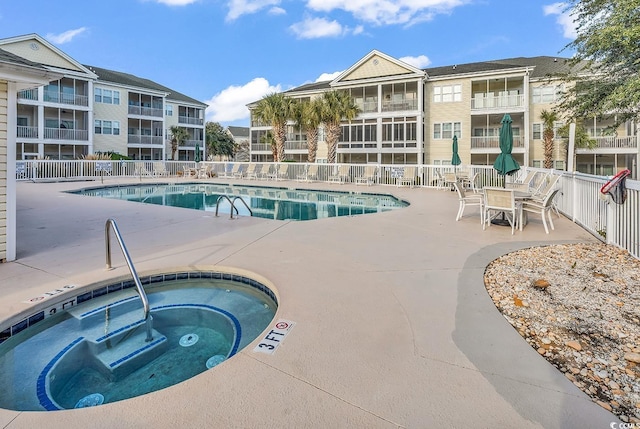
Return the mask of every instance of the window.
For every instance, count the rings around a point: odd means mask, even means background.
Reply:
[[[552,103],[558,100],[561,93],[561,86],[541,86],[539,87],[534,87],[532,90],[533,99],[533,103]]]
[[[173,105],[169,104],[166,104],[165,108],[165,112],[166,116],[173,116]]]
[[[457,102],[462,100],[461,93],[461,85],[449,85],[447,86],[438,86],[434,87],[433,92],[433,102]]]
[[[564,163],[564,161],[562,160],[555,160],[554,163],[554,168],[557,170],[565,170]]]
[[[461,122],[450,122],[448,123],[440,123],[434,124],[434,130],[433,139],[451,139],[454,135],[460,138],[461,136]]]
[[[111,104],[118,105],[120,104],[120,92],[116,90],[110,90],[98,88],[94,88],[94,101],[97,103]]]
[[[534,140],[538,140],[542,138],[542,124],[540,123],[534,123],[533,126],[533,130],[532,137]]]
[[[94,134],[113,135],[120,135],[120,128],[119,121],[110,121],[94,120]]]

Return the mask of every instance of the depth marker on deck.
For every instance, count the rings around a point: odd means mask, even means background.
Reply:
[[[277,348],[296,323],[288,320],[279,319],[275,324],[265,335],[254,349],[254,352],[259,352],[269,354],[273,354]]]

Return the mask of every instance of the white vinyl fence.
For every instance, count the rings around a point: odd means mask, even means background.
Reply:
[[[627,179],[627,201],[621,205],[614,204],[609,197],[603,198],[599,190],[609,178],[598,176],[553,170],[533,169],[542,173],[560,175],[558,186],[560,190],[556,199],[557,207],[564,215],[603,241],[626,249],[635,257],[640,259],[640,182]],[[455,170],[467,172],[470,178],[476,175],[476,183],[480,186],[492,186],[501,185],[503,180],[491,166],[382,165],[362,164],[313,164],[317,169],[312,178],[306,174],[311,164],[299,163],[253,163],[255,167],[255,179],[261,179],[350,183],[369,183],[392,186],[442,187],[441,175]],[[238,173],[232,174],[234,162],[202,162],[198,164],[187,161],[106,161],[80,160],[61,161],[51,160],[16,161],[17,180],[45,181],[58,180],[102,180],[109,177],[131,177],[141,180],[146,177],[185,177],[192,171],[206,171],[206,177],[240,178],[250,163],[241,163]],[[546,174],[537,174],[537,180],[542,180]],[[533,168],[525,168],[519,174],[524,174]],[[515,180],[508,176],[507,181]]]

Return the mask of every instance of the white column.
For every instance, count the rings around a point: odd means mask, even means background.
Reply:
[[[524,145],[525,149],[524,156],[524,163],[527,168],[531,164],[529,163],[530,151],[530,108],[529,99],[529,72],[527,71],[524,77],[524,105],[525,109],[524,114]]]
[[[7,149],[6,210],[6,261],[12,261],[16,259],[16,218],[17,214],[16,207],[16,143],[17,117],[17,87],[15,82],[8,82],[7,113]]]

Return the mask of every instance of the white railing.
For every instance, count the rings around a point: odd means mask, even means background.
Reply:
[[[407,100],[395,101],[383,101],[382,106],[382,112],[396,111],[400,111],[417,110],[418,106],[418,102],[416,99],[412,100],[407,98]]]
[[[38,127],[22,126],[18,126],[17,129],[17,138],[31,138],[35,139],[38,138]]]
[[[476,94],[472,99],[471,110],[485,109],[492,110],[497,110],[509,108],[521,108],[525,106],[524,95],[514,95],[502,96],[484,95],[484,96]]]
[[[198,125],[203,125],[203,119],[199,118],[183,116],[179,116],[179,123],[183,124]]]
[[[44,139],[66,140],[83,141],[88,141],[88,131],[86,130],[65,129],[61,128],[44,128]]]
[[[37,101],[38,99],[38,90],[37,88],[35,89],[30,89],[19,91],[17,95],[18,99],[22,100],[26,100]]]
[[[471,137],[471,149],[481,149],[492,148],[499,149],[499,136],[493,136],[489,137]],[[519,136],[513,136],[513,148],[524,148],[524,140]]]
[[[158,145],[163,145],[163,140],[162,136],[149,136],[135,135],[129,134],[127,140],[128,144],[139,144]]]
[[[597,141],[597,148],[615,148],[613,149],[628,148],[632,149],[638,147],[638,140],[637,136],[627,136],[623,137],[613,136],[603,136],[599,137],[591,137]]]
[[[88,97],[83,95],[78,95],[62,93],[57,92],[48,90],[50,91],[44,90],[44,101],[47,102],[64,104],[73,105],[84,106],[88,106]]]
[[[161,117],[164,115],[163,109],[159,108],[144,107],[131,105],[128,108],[128,113],[134,115],[144,116]]]
[[[640,258],[640,181],[627,180],[627,201],[620,206],[600,197],[600,189],[608,178],[580,173],[572,173],[554,170],[532,169],[542,172],[561,176],[558,186],[560,190],[555,201],[560,211],[570,219],[601,240],[628,250],[635,258]],[[30,180],[68,178],[94,179],[107,176],[140,178],[149,177],[183,176],[185,170],[197,168],[195,163],[186,161],[91,161],[77,160],[67,161],[45,160],[32,160],[16,162],[17,180]],[[407,168],[415,168],[412,185],[420,187],[440,187],[440,175],[445,172],[466,171],[471,178],[477,173],[476,183],[480,186],[501,186],[503,180],[492,166],[461,166],[358,164],[312,164],[318,170],[309,180],[320,182],[362,183],[367,167],[375,166],[375,174],[366,180],[379,185],[396,186]],[[302,163],[285,163],[287,167],[286,174],[277,177],[281,180],[302,180],[310,164]],[[255,163],[258,179],[272,177],[281,164],[277,163]],[[214,175],[219,176],[225,171],[231,171],[232,162],[201,162],[200,167],[206,165]],[[250,163],[241,163],[243,171]],[[340,170],[348,165],[348,171]],[[522,174],[531,168],[523,169]],[[545,174],[538,174],[541,179]],[[508,176],[507,181],[514,180]]]

